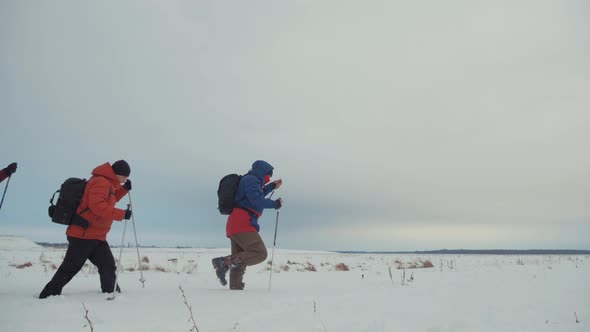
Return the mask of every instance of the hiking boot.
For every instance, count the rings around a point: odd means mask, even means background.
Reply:
[[[39,295],[39,299],[44,299],[50,296],[56,296],[61,295],[61,289],[54,289],[56,288],[52,287],[51,282],[45,286]]]
[[[116,289],[117,293],[121,293],[121,290],[118,284],[117,283]],[[109,290],[102,289],[102,293],[112,293],[112,291],[107,291]]]
[[[59,295],[61,295],[61,293],[53,293],[51,292],[46,288],[45,287],[39,295],[39,299],[44,299],[50,296]]]
[[[243,277],[245,273],[246,268],[247,267],[242,264],[238,265],[232,265],[230,269],[229,275],[229,279],[230,289],[233,290],[243,290],[245,285],[243,282]]]
[[[227,263],[227,258],[225,257],[218,257],[212,259],[212,264],[215,270],[217,277],[219,280],[222,286],[228,285],[227,284],[226,275],[229,269],[229,267]]]
[[[241,282],[240,284],[234,284],[230,283],[230,290],[243,290],[245,286],[245,283]]]

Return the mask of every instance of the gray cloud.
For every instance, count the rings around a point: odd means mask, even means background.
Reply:
[[[49,192],[68,176],[85,176],[99,163],[124,158],[132,161],[137,205],[142,207],[147,231],[220,233],[219,243],[224,243],[221,217],[214,211],[216,182],[226,173],[245,172],[255,158],[271,161],[284,181],[286,229],[304,240],[290,242],[295,246],[320,246],[318,240],[305,236],[307,230],[352,229],[360,222],[366,222],[366,247],[371,247],[371,233],[385,225],[408,227],[438,233],[440,225],[463,225],[467,231],[498,224],[489,241],[516,246],[518,239],[506,239],[503,225],[567,225],[573,230],[590,217],[586,198],[590,192],[590,159],[585,151],[590,140],[590,42],[589,5],[583,1],[524,1],[520,2],[464,1],[413,3],[374,1],[361,3],[343,1],[275,3],[265,1],[225,4],[184,1],[162,3],[126,2],[81,3],[74,1],[40,3],[23,1],[0,4],[0,98],[2,105],[0,142],[16,142],[2,150],[6,162],[19,159],[23,176],[20,187],[12,188],[12,204],[21,210],[32,201],[39,210],[5,212],[11,221],[32,225],[41,221]],[[469,231],[454,243],[469,243]]]

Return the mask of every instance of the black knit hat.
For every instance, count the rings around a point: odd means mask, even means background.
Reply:
[[[118,160],[112,164],[112,168],[115,174],[118,175],[128,177],[130,174],[130,167],[128,163],[124,160]]]

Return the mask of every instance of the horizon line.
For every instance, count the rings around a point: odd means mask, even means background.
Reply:
[[[326,251],[326,252],[347,253],[388,254],[516,254],[520,253],[537,254],[573,254],[590,255],[590,249],[556,249],[546,248],[524,249],[445,249],[423,250],[337,250],[315,249],[291,249],[281,248],[285,250]],[[139,245],[140,248],[157,248],[196,249],[225,249],[225,247],[199,247],[182,245],[172,246],[146,245]],[[40,246],[49,247],[67,247],[68,242],[42,242],[32,241]],[[119,248],[119,245],[115,245],[111,248]],[[124,248],[130,246],[123,246]]]

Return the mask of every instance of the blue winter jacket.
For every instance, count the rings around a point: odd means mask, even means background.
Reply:
[[[277,202],[271,199],[265,198],[276,186],[273,182],[266,185],[263,184],[264,176],[268,175],[272,176],[273,167],[269,163],[259,160],[253,163],[252,168],[248,173],[241,178],[234,200],[237,205],[247,210],[251,219],[250,223],[257,231],[261,230],[257,220],[261,215],[264,209],[272,209],[276,208]]]

